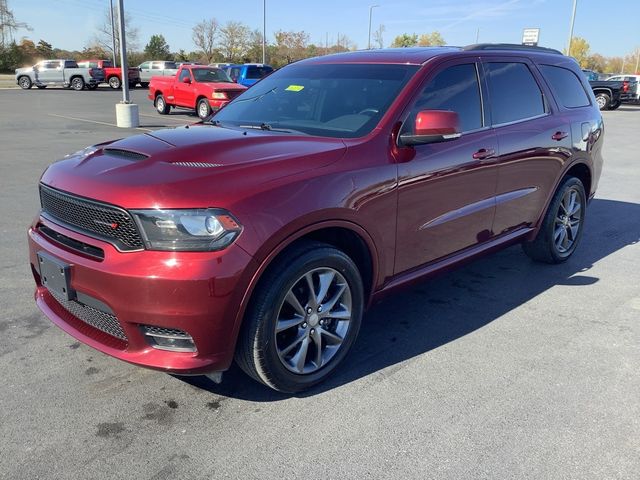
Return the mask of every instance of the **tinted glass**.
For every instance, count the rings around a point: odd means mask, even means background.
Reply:
[[[493,124],[501,124],[534,117],[545,113],[545,105],[543,95],[527,65],[523,63],[508,63],[490,63],[486,65],[489,76],[489,89],[491,98],[492,118]]]
[[[106,61],[106,60],[102,62],[103,68],[108,68],[113,67],[112,63],[110,61]]]
[[[213,118],[225,126],[243,127],[248,126],[259,127],[264,124],[274,129],[287,129],[318,136],[351,138],[365,135],[374,128],[410,78],[414,75],[419,67],[412,65],[377,64],[342,64],[302,65],[292,64],[273,73],[249,89],[218,112]]]
[[[164,68],[167,69],[176,69],[178,68],[176,63],[174,62],[164,62]]]
[[[265,67],[249,66],[247,69],[246,79],[260,79],[272,72],[274,70],[270,67]]]
[[[78,66],[76,62],[74,61],[65,61],[64,64],[64,68],[78,68]]]
[[[543,75],[551,86],[551,88],[559,103],[568,108],[574,108],[591,105],[588,97],[578,77],[570,70],[560,67],[545,65],[541,65],[540,69]]]
[[[183,81],[186,78],[191,78],[191,76],[188,69],[183,69],[180,74],[179,79],[179,81]]]
[[[196,82],[216,82],[233,83],[226,73],[220,69],[214,68],[197,68],[192,70],[194,77]]]
[[[464,64],[450,67],[437,74],[424,89],[413,109],[409,122],[412,128],[412,123],[418,111],[423,110],[448,110],[458,113],[461,127],[463,132],[477,129],[482,127],[482,115],[481,98],[477,73],[475,64]]]

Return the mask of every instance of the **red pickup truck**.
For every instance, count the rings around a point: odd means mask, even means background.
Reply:
[[[94,68],[100,68],[104,70],[106,83],[113,89],[120,89],[122,81],[121,68],[119,67],[114,67],[112,62],[109,60],[88,59],[77,62],[79,67]],[[140,82],[140,72],[138,68],[132,68],[134,67],[128,69],[128,81],[131,88],[135,87],[136,84]]]
[[[246,89],[244,86],[234,83],[223,70],[212,67],[197,65],[183,65],[174,76],[158,77],[152,77],[150,81],[148,98],[153,101],[156,109],[160,114],[168,114],[171,107],[177,107],[195,110],[198,116],[203,119],[209,116],[211,112],[219,109]]]

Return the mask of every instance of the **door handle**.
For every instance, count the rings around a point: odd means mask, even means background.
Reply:
[[[493,156],[495,155],[495,150],[493,149],[487,149],[483,148],[472,154],[473,159],[479,160],[483,160]]]
[[[559,131],[554,134],[553,134],[551,138],[554,140],[559,141],[567,137],[568,137],[568,133],[566,132]]]

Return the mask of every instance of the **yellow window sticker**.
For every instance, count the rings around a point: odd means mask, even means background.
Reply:
[[[288,91],[299,92],[303,90],[304,88],[304,86],[298,85],[290,85],[284,90]]]

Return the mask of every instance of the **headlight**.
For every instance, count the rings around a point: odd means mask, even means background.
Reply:
[[[192,210],[135,210],[131,211],[141,229],[147,250],[194,251],[209,251],[220,250],[230,245],[241,232],[242,227],[230,213],[220,209],[196,209]]]
[[[227,99],[227,95],[223,92],[213,92],[212,94],[212,98],[215,99]]]

